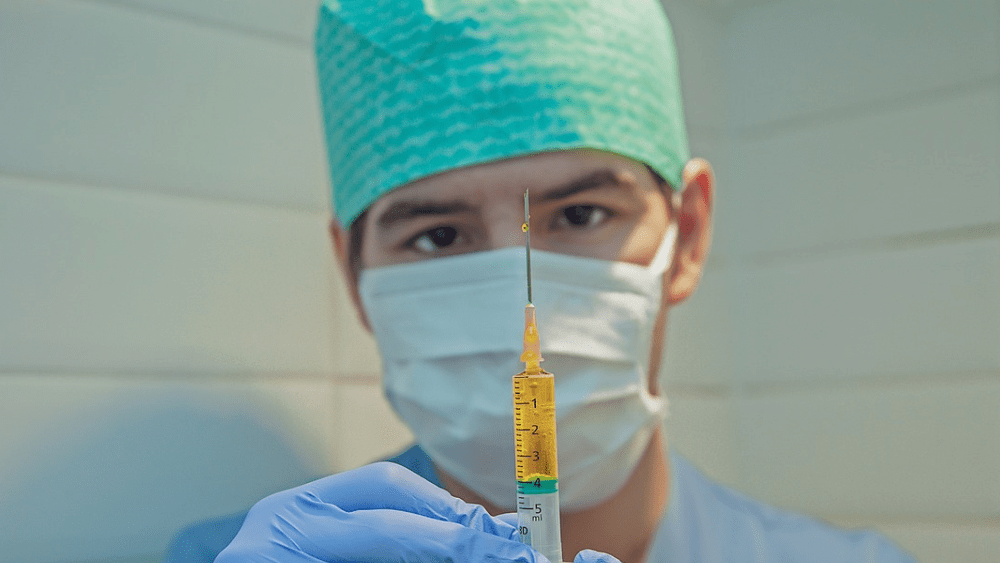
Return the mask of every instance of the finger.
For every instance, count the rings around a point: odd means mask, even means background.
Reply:
[[[493,517],[496,519],[508,524],[516,529],[519,526],[518,515],[517,513],[506,513]]]
[[[621,563],[618,559],[608,554],[587,549],[579,552],[574,559],[574,563]]]
[[[440,520],[458,523],[482,531],[508,538],[516,534],[516,527],[493,519],[481,506],[466,503],[398,464],[387,462],[380,462],[318,480],[294,490],[310,494],[321,502],[332,504],[347,512],[358,510],[383,508],[408,512]]]
[[[333,548],[320,555],[319,559],[349,562],[398,560],[405,553],[405,561],[480,561],[488,558],[493,560],[526,563],[549,563],[543,556],[518,540],[502,537],[452,522],[438,520],[406,512],[383,510],[366,510],[352,513],[350,525],[342,528],[338,537],[334,539]],[[361,539],[368,531],[376,531],[367,538]]]
[[[257,530],[242,530],[236,541],[216,561],[223,563],[232,563],[258,560],[288,562],[311,561],[347,562],[404,561],[509,561],[523,563],[549,563],[544,557],[520,542],[470,528],[460,524],[430,518],[407,512],[381,509],[346,512],[330,504],[302,501],[265,521],[256,519],[253,523]],[[245,531],[250,542],[239,542]]]

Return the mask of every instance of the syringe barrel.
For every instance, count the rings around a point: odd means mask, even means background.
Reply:
[[[557,457],[554,378],[551,374],[543,371],[537,374],[521,373],[513,377],[518,516],[521,539],[554,562],[562,562],[558,493],[558,466]]]

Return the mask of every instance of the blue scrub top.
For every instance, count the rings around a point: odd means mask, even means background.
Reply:
[[[710,480],[680,455],[670,449],[671,468],[670,499],[665,516],[650,548],[646,563],[848,563],[916,563],[914,559],[877,532],[865,530],[842,530],[805,516],[771,507]],[[246,515],[239,513],[198,523],[183,530],[173,539],[164,563],[211,563],[236,535]],[[442,486],[430,458],[417,445],[388,460],[404,466],[438,486]]]

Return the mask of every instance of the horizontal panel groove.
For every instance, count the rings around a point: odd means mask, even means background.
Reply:
[[[127,556],[96,559],[90,559],[75,561],[72,563],[152,563],[163,560],[164,555],[162,552],[150,552],[152,553],[135,554],[131,554]]]
[[[74,377],[91,381],[99,379],[116,380],[183,381],[215,382],[245,379],[260,380],[331,380],[337,383],[356,385],[368,385],[380,382],[381,378],[377,371],[363,372],[281,371],[198,371],[180,372],[168,370],[103,370],[98,372],[56,368],[31,368],[27,369],[16,366],[0,366],[0,380],[6,377]],[[666,385],[668,396],[692,398],[729,398],[734,393],[729,386],[680,383]]]
[[[988,223],[882,237],[864,240],[813,246],[793,249],[759,252],[748,255],[744,260],[745,265],[762,269],[790,264],[820,261],[852,255],[899,251],[945,244],[950,244],[989,239],[1000,239],[1000,221]]]
[[[723,399],[730,398],[733,394],[733,387],[728,385],[699,384],[686,382],[673,384],[668,381],[665,385],[666,394],[669,397],[702,398],[710,398]]]
[[[295,380],[312,381],[319,380],[353,384],[367,384],[380,381],[377,372],[349,372],[341,373],[321,371],[250,371],[240,370],[226,371],[206,370],[202,371],[152,370],[103,370],[99,371],[83,370],[55,367],[51,368],[39,367],[26,368],[0,365],[0,383],[7,377],[77,378],[83,381],[146,381],[158,383],[169,382],[186,382],[213,383],[233,381],[291,381]]]
[[[819,517],[842,526],[851,527],[868,525],[889,526],[930,526],[953,527],[966,529],[975,528],[985,531],[1000,531],[1000,516],[993,517],[989,516],[937,515],[933,516],[886,513],[847,514],[837,513],[818,513]]]
[[[743,140],[759,140],[796,130],[811,128],[826,123],[867,116],[895,110],[905,107],[935,102],[961,95],[1000,87],[1000,74],[994,74],[981,78],[915,92],[818,111],[813,113],[775,120],[767,123],[736,128],[734,132],[737,138]]]
[[[733,393],[741,396],[748,397],[806,392],[872,389],[912,388],[927,385],[947,385],[951,387],[989,381],[1000,381],[1000,372],[964,371],[955,371],[951,372],[878,374],[858,374],[838,378],[834,380],[795,380],[775,382],[738,383],[733,386]]]
[[[689,120],[686,123],[686,129],[689,139],[702,136],[725,137],[729,131],[727,127]]]
[[[0,166],[0,183],[19,184],[38,190],[67,189],[77,192],[88,191],[97,194],[119,194],[125,197],[132,198],[147,196],[171,201],[203,203],[214,206],[237,206],[243,209],[280,211],[300,214],[331,214],[328,210],[319,210],[311,206],[286,203],[266,202],[256,199],[247,199],[227,198],[171,189],[162,189],[157,186],[136,186],[97,184],[85,179],[69,179],[59,176],[49,177],[11,173]]]
[[[312,43],[307,39],[291,34],[280,33],[275,31],[241,26],[229,21],[200,17],[188,13],[145,5],[136,5],[118,0],[74,0],[80,3],[89,4],[141,14],[163,18],[168,18],[182,24],[218,30],[271,41],[312,50]]]
[[[376,372],[354,372],[350,373],[334,374],[333,381],[338,384],[353,385],[367,385],[380,384],[381,380],[380,374]]]

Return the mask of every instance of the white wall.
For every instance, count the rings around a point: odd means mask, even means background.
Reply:
[[[695,333],[671,343],[685,369],[696,371],[701,358],[715,375],[722,363],[729,371],[709,379],[731,403],[724,411],[731,433],[718,441],[731,447],[719,476],[748,493],[846,525],[879,527],[924,561],[996,561],[1000,550],[1000,1],[978,0],[920,2],[787,0],[779,2],[700,3],[699,7],[723,28],[725,144],[720,169],[715,254],[705,276],[716,278],[695,299],[692,312],[672,327],[673,334]]]
[[[378,458],[410,439],[380,398],[374,348],[353,319],[327,247],[326,177],[310,46],[314,1],[158,0],[0,0],[0,562],[156,561],[172,533],[190,521],[243,509],[268,492]],[[676,29],[693,151],[715,162],[719,181],[716,241],[700,292],[673,315],[665,375],[671,399],[670,441],[715,476],[764,498],[844,523],[879,526],[927,561],[995,561],[1000,539],[1000,203],[1000,3],[994,0],[932,3],[800,1],[714,4],[695,0],[666,6]]]
[[[267,493],[363,462],[409,440],[381,403],[376,387],[377,359],[345,305],[327,241],[327,185],[310,42],[316,6],[314,2],[36,2],[0,0],[0,467],[0,562],[157,561],[173,532],[198,519],[244,509]],[[365,444],[342,428],[359,425],[352,416],[377,425],[378,444]]]

